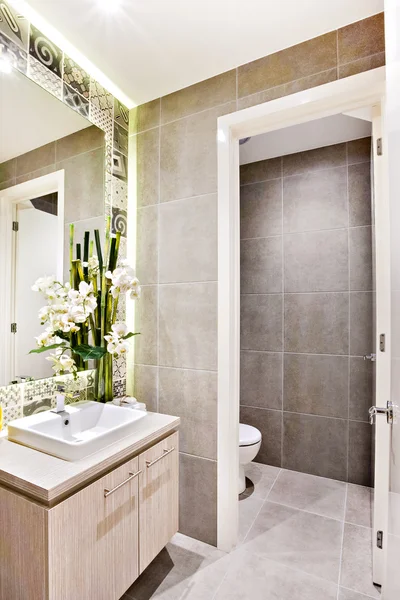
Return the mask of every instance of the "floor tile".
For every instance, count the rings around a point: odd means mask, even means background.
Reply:
[[[252,495],[243,496],[240,497],[239,504],[239,529],[238,544],[240,544],[244,541],[263,505],[264,501],[262,498]]]
[[[363,594],[360,594],[351,590],[349,590],[345,588],[340,587],[339,590],[338,600],[367,600],[373,597],[367,596]]]
[[[302,509],[319,515],[341,520],[343,519],[345,503],[346,485],[345,483],[311,475],[290,471],[282,470],[277,479],[268,497],[270,501],[290,506],[294,508]]]
[[[264,557],[248,553],[238,553],[233,558],[229,571],[217,593],[214,600],[242,600],[246,599],[257,600],[322,600],[337,600],[337,585],[286,567]]]
[[[270,502],[267,500],[262,508],[243,545],[246,550],[291,567],[333,582],[338,582],[342,531],[342,523],[338,521]]]
[[[345,520],[346,522],[371,528],[373,520],[373,496],[374,490],[368,487],[350,484],[348,484],[346,511]]]
[[[250,495],[250,494],[261,498],[266,499],[280,471],[278,467],[271,466],[253,462],[252,462],[244,467],[248,485],[245,494]]]
[[[344,534],[342,560],[340,584],[345,587],[364,594],[369,595],[373,598],[379,598],[380,594],[373,585],[372,578],[372,530],[367,528],[345,523]]]

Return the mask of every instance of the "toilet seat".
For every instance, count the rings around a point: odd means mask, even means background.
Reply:
[[[252,426],[239,423],[239,447],[250,446],[259,443],[261,440],[261,432],[256,428]]]

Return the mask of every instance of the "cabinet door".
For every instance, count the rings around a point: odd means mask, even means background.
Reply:
[[[138,576],[138,457],[121,466],[58,505],[49,511],[49,600],[118,600]]]
[[[179,442],[178,433],[174,433],[166,439],[147,450],[139,456],[139,468],[141,472],[139,483],[139,489],[140,503],[139,508],[140,518],[139,522],[140,540],[139,563],[141,573],[169,541],[178,530],[179,500]]]

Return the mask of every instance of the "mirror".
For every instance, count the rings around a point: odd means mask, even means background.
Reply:
[[[84,230],[104,230],[105,150],[104,132],[90,123],[84,115],[88,104],[71,97],[71,107],[17,71],[0,74],[0,251],[2,284],[0,288],[0,386],[30,378],[40,379],[52,376],[51,363],[45,359],[45,355],[30,355],[29,351],[35,347],[35,338],[42,330],[37,313],[43,304],[43,297],[30,289],[38,277],[53,275],[64,282],[69,281],[69,225],[74,222],[76,239],[83,239]]]

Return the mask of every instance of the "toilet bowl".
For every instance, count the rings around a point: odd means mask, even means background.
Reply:
[[[245,473],[245,465],[251,462],[257,455],[260,449],[262,436],[260,431],[256,428],[252,426],[244,424],[239,424],[239,474],[238,493],[240,494],[244,492],[246,488]]]

